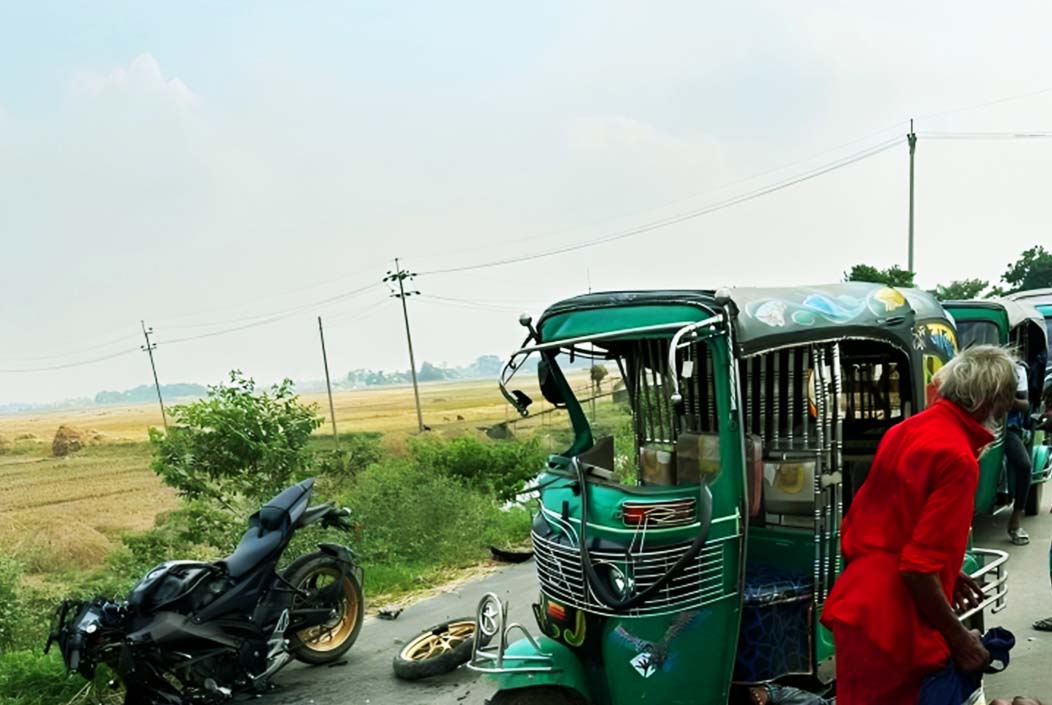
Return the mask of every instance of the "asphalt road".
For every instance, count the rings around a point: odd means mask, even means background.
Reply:
[[[412,683],[401,682],[392,675],[391,662],[394,653],[408,639],[436,623],[473,614],[478,601],[485,592],[494,592],[511,604],[510,620],[518,621],[536,632],[529,606],[536,596],[533,562],[512,567],[410,607],[395,621],[368,620],[344,663],[330,667],[311,668],[293,664],[277,677],[277,689],[260,702],[296,705],[483,705],[494,688],[463,667],[450,675]],[[985,689],[989,698],[1020,694],[1037,695],[1052,704],[1052,635],[1033,631],[1029,625],[1038,618],[1052,616],[1052,593],[1049,582],[1049,546],[1052,539],[1052,515],[1047,513],[1052,491],[1047,491],[1041,516],[1026,519],[1025,526],[1032,536],[1031,546],[1015,547],[1008,544],[1004,516],[977,521],[975,529],[976,544],[1010,551],[1008,608],[996,615],[987,615],[987,626],[1002,625],[1015,632],[1018,641],[1008,671],[988,678]]]
[[[528,561],[408,607],[396,620],[388,621],[371,618],[366,621],[355,645],[348,653],[344,663],[328,667],[305,667],[298,664],[289,667],[276,678],[277,690],[259,702],[304,705],[482,705],[495,690],[465,668],[444,676],[413,682],[399,681],[393,674],[391,665],[394,654],[410,639],[427,628],[454,618],[474,615],[478,602],[485,593],[494,592],[503,600],[510,601],[509,621],[519,621],[535,632],[530,604],[536,600],[537,590],[533,561]]]

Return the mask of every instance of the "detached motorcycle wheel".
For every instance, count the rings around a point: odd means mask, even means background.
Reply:
[[[404,680],[414,680],[447,673],[453,670],[470,659],[476,626],[474,618],[465,617],[439,624],[424,631],[411,639],[393,658],[393,669],[396,676]]]
[[[289,649],[294,658],[305,663],[319,665],[331,663],[342,657],[351,647],[359,635],[363,620],[364,604],[362,588],[353,574],[345,574],[341,563],[329,555],[317,553],[302,557],[289,566],[285,574],[287,580],[299,589],[311,592],[331,586],[344,574],[343,588],[336,617],[321,626],[305,629],[292,635]]]

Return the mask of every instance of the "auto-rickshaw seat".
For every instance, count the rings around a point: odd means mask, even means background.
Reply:
[[[734,680],[741,683],[756,683],[767,682],[783,676],[811,672],[811,602],[815,578],[751,560],[746,566],[740,641],[735,663]]]

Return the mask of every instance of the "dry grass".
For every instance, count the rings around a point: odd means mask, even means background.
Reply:
[[[0,551],[24,561],[31,572],[49,572],[97,565],[119,538],[120,532],[150,528],[157,514],[175,506],[177,500],[173,491],[162,484],[149,468],[149,449],[146,443],[97,445],[65,458],[50,458],[50,443],[29,444],[24,441],[18,444],[18,455],[0,456]]]
[[[146,442],[148,427],[162,424],[157,406],[144,405],[0,417],[0,434],[15,441],[13,450],[0,456],[0,551],[22,558],[33,573],[96,566],[123,531],[149,529],[157,515],[177,505],[175,493],[161,483],[149,468],[150,450]],[[425,384],[420,387],[424,422],[437,434],[455,436],[518,417],[504,400],[493,380]],[[388,449],[399,453],[407,436],[416,433],[416,417],[411,386],[343,392],[335,395],[337,424],[341,433],[364,431],[383,432]],[[57,428],[64,424],[101,433],[106,441],[65,458],[50,458],[51,442]],[[541,399],[534,376],[524,374],[517,384],[535,399],[534,412],[549,408]],[[303,398],[316,404],[327,420],[317,434],[330,433],[326,395],[311,394]],[[587,372],[576,372],[571,379],[575,387],[587,386]],[[521,425],[523,431],[543,421],[531,420]],[[562,419],[548,421],[565,424],[565,414]]]
[[[145,441],[150,426],[161,427],[161,417],[156,404],[113,407],[0,417],[0,434],[11,440],[27,433],[49,444],[61,424],[96,431],[113,440]],[[516,412],[506,403],[493,379],[421,384],[420,389],[424,423],[437,432],[454,434],[516,417]],[[412,386],[398,386],[338,392],[334,396],[337,422],[340,432],[374,431],[401,437],[417,431]],[[533,375],[523,373],[514,383],[536,400],[533,410],[540,410],[543,404]],[[326,419],[326,425],[319,429],[318,434],[329,434],[327,397],[323,394],[306,394],[303,400],[315,403]],[[570,376],[574,388],[587,386],[587,371],[577,371]]]

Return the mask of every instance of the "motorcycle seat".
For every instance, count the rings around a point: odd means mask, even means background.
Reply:
[[[294,524],[305,512],[314,483],[313,479],[308,479],[287,489],[272,499],[249,519],[249,527],[233,553],[218,564],[233,579],[237,579],[250,572],[269,558],[282,550],[292,533]]]
[[[266,531],[260,532],[258,527],[250,524],[250,528],[246,532],[232,554],[218,563],[232,579],[237,579],[250,572],[272,555],[281,549],[285,542],[286,532],[281,530]]]

